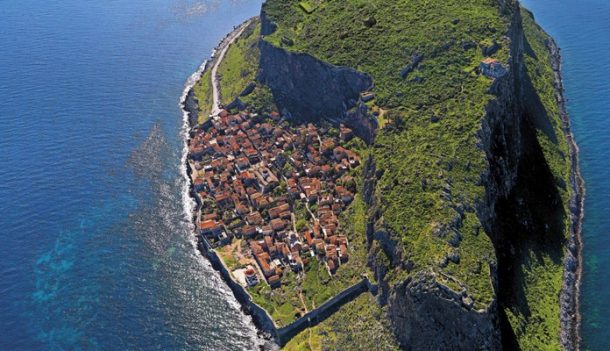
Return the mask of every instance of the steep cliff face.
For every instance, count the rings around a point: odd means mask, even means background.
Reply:
[[[440,2],[450,13],[441,25],[423,23],[422,28],[394,23],[395,28],[375,28],[384,7],[411,6],[412,12],[427,11],[429,3],[375,1],[377,6],[323,5],[312,13],[301,14],[296,6],[274,0],[277,24],[262,10],[263,35],[281,34],[274,44],[262,39],[259,79],[270,87],[280,109],[298,120],[323,119],[349,124],[370,144],[363,170],[361,195],[367,207],[366,237],[369,248],[367,260],[379,284],[378,304],[387,306],[387,317],[400,347],[410,350],[471,350],[530,349],[568,347],[565,334],[560,335],[559,320],[569,319],[564,310],[575,311],[567,305],[561,313],[559,296],[565,253],[575,251],[571,246],[566,251],[569,228],[574,222],[567,210],[573,191],[567,170],[574,166],[565,139],[567,132],[565,111],[557,111],[563,99],[552,68],[556,58],[553,43],[541,29],[532,29],[533,19],[511,0],[466,5],[469,11],[491,6],[494,12],[485,19],[497,22],[478,29],[478,23],[469,23],[469,29],[449,40],[438,33],[454,34],[465,17],[457,1]],[[385,48],[387,62],[400,61],[411,70],[403,76],[400,69],[383,69],[352,54],[362,45],[374,46],[375,37],[407,32],[415,37],[432,28],[439,37],[432,45],[415,40],[397,53]],[[354,26],[356,33],[339,33],[336,39],[345,41],[334,46],[328,44],[330,35],[316,31],[318,21],[330,28],[347,8],[361,14],[362,26]],[[370,89],[383,98],[373,102],[393,113],[387,127],[380,131],[359,94]],[[481,76],[474,67],[491,55],[503,63],[503,74],[492,80]],[[331,51],[356,67],[368,67],[367,74],[321,61],[317,57],[333,60]],[[575,258],[565,261],[566,272],[575,272]],[[294,20],[282,24],[280,14],[292,13]],[[297,51],[290,50],[294,41],[302,40]],[[385,14],[387,21],[395,19],[395,13]],[[430,89],[428,96],[421,93],[422,86]],[[573,301],[573,295],[563,295],[565,301]],[[483,55],[472,53],[477,45]]]
[[[414,270],[414,265],[404,251],[398,236],[378,221],[383,214],[378,208],[376,188],[379,172],[373,158],[369,157],[364,165],[362,196],[370,211],[366,229],[366,236],[370,246],[369,257],[369,264],[373,269],[380,288],[377,300],[382,305],[387,305],[388,317],[398,342],[405,350],[501,350],[501,323],[496,299],[484,308],[477,308],[467,289],[459,281],[432,269]],[[407,278],[399,281],[386,279],[390,270],[407,272]],[[490,267],[491,274],[489,278],[492,285],[497,286],[497,276],[495,267]],[[460,260],[451,255],[450,260]]]
[[[372,87],[372,80],[370,76],[347,67],[336,66],[323,62],[308,54],[302,53],[294,53],[273,45],[264,40],[260,40],[260,65],[257,79],[270,88],[277,106],[284,114],[301,121],[315,121],[321,118],[331,121],[344,123],[354,128],[357,134],[365,140],[371,142],[376,126],[375,120],[369,117],[367,108],[360,99],[360,94]],[[275,27],[262,10],[261,19],[261,30],[264,35],[272,33]]]
[[[489,91],[496,97],[486,106],[479,134],[481,148],[485,153],[488,165],[487,170],[480,178],[485,188],[485,197],[476,205],[476,211],[484,230],[490,237],[494,245],[496,262],[491,264],[489,277],[497,297],[484,308],[475,308],[466,288],[459,289],[460,282],[450,285],[451,279],[433,270],[423,269],[398,282],[388,282],[384,276],[391,269],[410,271],[409,261],[396,244],[396,235],[383,227],[374,227],[380,212],[372,211],[367,234],[371,241],[375,240],[380,244],[372,246],[370,257],[377,257],[382,251],[390,261],[379,264],[379,259],[370,259],[382,287],[380,302],[388,304],[388,314],[398,341],[405,349],[414,350],[441,349],[465,349],[490,350],[523,348],[515,330],[525,327],[507,318],[507,312],[525,317],[526,321],[532,314],[528,307],[537,301],[529,301],[524,291],[527,287],[524,277],[524,263],[533,264],[527,258],[532,252],[541,257],[551,257],[554,263],[560,264],[565,244],[565,213],[562,199],[557,189],[557,177],[552,173],[536,133],[548,131],[549,127],[540,124],[552,123],[532,83],[524,61],[526,45],[520,8],[515,8],[511,25],[506,35],[510,38],[510,55],[507,74],[495,80]],[[363,192],[368,205],[375,209],[374,161],[368,160],[364,173]],[[566,265],[574,267],[572,258]]]
[[[522,60],[523,52],[523,32],[521,21],[520,11],[517,9],[509,31],[507,35],[511,40],[509,67],[507,74],[495,80],[489,91],[497,97],[487,105],[479,136],[481,149],[485,151],[488,163],[488,170],[483,176],[486,191],[485,202],[479,207],[477,212],[487,232],[492,233],[492,224],[495,219],[495,206],[498,198],[507,196],[517,181],[518,176],[517,167],[522,157],[524,146],[521,132],[522,132],[524,114],[521,90],[524,68]]]
[[[448,349],[496,350],[501,348],[503,338],[500,314],[497,298],[483,308],[476,308],[466,288],[459,288],[460,283],[431,269],[424,269],[408,276],[405,280],[392,284],[384,283],[384,274],[388,267],[376,267],[374,271],[379,272],[380,286],[386,289],[380,296],[387,296],[388,314],[397,338],[402,346],[409,350]],[[521,58],[523,50],[521,19],[517,10],[507,35],[511,40],[511,55],[507,74],[496,79],[490,90],[496,97],[487,106],[479,134],[481,149],[485,151],[488,163],[487,172],[481,176],[486,190],[485,198],[477,205],[476,212],[487,233],[497,233],[496,204],[500,198],[508,197],[519,178],[518,166],[521,161],[524,146],[521,132],[523,121],[520,92],[520,82],[523,69]],[[393,262],[389,266],[409,271],[408,259],[395,249],[398,245],[391,243],[391,238],[397,236],[382,228],[371,228],[372,237],[379,239],[381,248]],[[496,265],[492,264],[490,282],[497,292],[499,277]],[[363,192],[368,195],[374,187],[374,182],[365,180]],[[448,260],[459,262],[459,258],[449,256]],[[371,255],[379,255],[379,250],[372,249]],[[370,169],[364,178],[370,179]],[[500,253],[506,248],[500,247]],[[371,217],[370,222],[376,221]]]
[[[516,122],[511,125],[507,118],[500,124],[491,122],[489,110],[488,117],[489,125],[502,126],[491,132],[491,146],[487,152],[490,163],[490,173],[486,182],[486,203],[491,215],[484,221],[494,245],[498,262],[498,281],[497,296],[500,308],[500,317],[503,334],[502,342],[505,349],[528,349],[534,346],[533,336],[550,338],[549,347],[576,350],[578,341],[575,324],[574,277],[578,264],[576,260],[581,193],[575,147],[571,139],[568,117],[564,110],[558,63],[558,52],[553,41],[535,22],[530,12],[520,10],[516,14],[511,37],[513,42],[511,67],[514,73],[511,104],[506,105],[510,110],[500,109],[500,115],[512,116]],[[547,314],[546,324],[539,324],[535,321],[543,313]],[[549,325],[559,326],[558,319],[562,326],[552,332],[548,329]],[[564,302],[557,299],[561,289]],[[510,89],[498,87],[501,93]],[[562,273],[566,277],[561,281]]]
[[[491,270],[496,294],[496,304],[489,312],[493,314],[499,343],[503,349],[519,349],[514,332],[504,312],[508,300],[512,300],[514,290],[511,285],[518,283],[511,276],[514,269],[514,262],[510,262],[510,258],[514,253],[513,241],[518,240],[512,233],[515,224],[520,222],[520,218],[513,218],[513,223],[508,224],[504,219],[520,212],[504,213],[503,208],[506,203],[511,203],[517,207],[524,204],[515,204],[516,200],[521,201],[529,199],[516,199],[513,193],[516,185],[524,180],[524,174],[520,171],[521,165],[532,160],[525,154],[530,147],[527,132],[528,125],[524,108],[524,95],[523,82],[526,76],[523,62],[524,40],[522,21],[519,8],[516,8],[508,35],[511,40],[511,54],[508,74],[494,82],[490,90],[497,97],[487,105],[480,133],[481,147],[485,152],[488,163],[488,171],[481,177],[486,189],[484,201],[477,207],[477,214],[486,233],[488,233],[493,242],[496,256],[496,266]]]
[[[484,311],[476,311],[468,306],[468,299],[439,282],[436,276],[420,272],[393,287],[391,294],[389,308],[389,316],[395,329],[400,344],[408,350],[496,350],[500,348],[500,333],[495,318],[495,305]]]

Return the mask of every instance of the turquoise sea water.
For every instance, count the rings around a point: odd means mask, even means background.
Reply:
[[[0,350],[253,350],[261,343],[249,317],[244,315],[224,283],[195,249],[183,205],[184,180],[180,168],[183,119],[178,103],[186,80],[230,28],[259,12],[261,0],[162,0],[142,1],[120,0],[88,1],[79,0],[21,1],[7,0],[0,2]]]
[[[562,51],[564,81],[573,130],[580,149],[581,170],[586,183],[585,218],[583,226],[584,260],[583,284],[581,290],[581,306],[583,350],[609,350],[610,337],[610,248],[610,72],[605,68],[610,66],[610,2],[605,0],[527,0],[523,4],[533,11],[537,20],[556,40]]]

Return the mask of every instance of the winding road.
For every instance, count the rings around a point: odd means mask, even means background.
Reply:
[[[212,96],[213,97],[211,115],[216,117],[221,111],[220,104],[221,106],[220,98],[219,85],[219,81],[217,77],[217,72],[218,68],[224,57],[230,45],[242,34],[245,29],[251,22],[251,19],[242,24],[232,32],[230,34],[222,43],[221,46],[220,51],[217,57],[214,61],[211,72],[211,76]]]

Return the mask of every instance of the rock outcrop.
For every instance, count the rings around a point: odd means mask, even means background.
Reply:
[[[362,102],[360,97],[361,93],[370,89],[373,83],[371,77],[348,67],[335,66],[322,61],[306,53],[295,53],[273,45],[264,40],[260,40],[260,65],[257,79],[271,89],[275,102],[283,114],[301,121],[310,121],[322,118],[337,123],[344,123],[354,129],[356,134],[368,142],[372,141],[377,124],[374,118],[369,115],[367,107]],[[261,16],[262,33],[267,35],[272,33],[275,27],[268,19],[263,9]]]
[[[481,311],[474,310],[469,306],[470,300],[446,286],[438,282],[437,278],[429,273],[419,272],[393,287],[388,304],[388,313],[396,332],[399,343],[407,350],[495,350],[499,349],[500,332],[496,326],[495,315],[496,305],[491,305],[489,310]]]
[[[384,225],[377,184],[384,170],[377,168],[374,157],[369,156],[363,168],[362,196],[367,208],[366,236],[369,247],[368,262],[379,285],[378,303],[387,306],[387,314],[398,343],[407,350],[485,350],[518,349],[518,341],[506,315],[506,309],[526,317],[528,313],[523,278],[523,261],[533,252],[550,257],[561,265],[565,243],[563,221],[569,214],[564,213],[563,201],[557,189],[557,178],[551,170],[537,136],[539,132],[547,133],[552,141],[563,136],[553,134],[553,129],[539,123],[548,123],[549,118],[529,75],[524,58],[528,49],[519,4],[511,0],[499,0],[501,12],[512,18],[501,49],[510,47],[505,75],[495,78],[488,92],[495,97],[485,107],[478,134],[479,148],[485,153],[486,169],[479,182],[485,189],[485,193],[476,203],[469,205],[480,221],[479,229],[487,234],[493,244],[496,256],[483,259],[480,264],[489,264],[489,285],[493,291],[493,298],[483,304],[474,297],[468,289],[433,267],[415,267],[401,244],[401,233],[395,233]],[[337,123],[345,123],[367,142],[373,142],[378,124],[361,99],[362,93],[372,88],[372,77],[348,67],[333,66],[306,53],[294,52],[260,40],[260,69],[257,79],[271,89],[276,103],[284,115],[305,121],[322,118]],[[567,278],[573,288],[577,266],[577,242],[568,246],[569,257],[564,262]],[[569,323],[569,312],[574,312],[574,294],[562,294],[562,323]],[[456,223],[439,229],[456,235],[448,239],[452,251],[458,247],[460,242],[459,225],[461,218],[456,218]],[[440,267],[460,263],[459,251],[448,252],[439,263]],[[277,26],[268,19],[263,9],[261,16],[263,36],[272,34]],[[422,56],[416,54],[401,74],[404,78],[420,63]],[[493,55],[500,47],[495,41],[491,46],[482,48],[484,55]],[[570,329],[569,336],[562,335],[562,343],[567,349],[566,340],[576,332]],[[556,84],[558,103],[562,103],[560,85]],[[474,48],[476,43],[464,43],[464,50]],[[552,42],[549,48],[553,57],[556,49]],[[433,115],[431,122],[438,123],[441,118]],[[570,203],[575,208],[581,205]]]
[[[405,280],[390,284],[384,281],[384,273],[390,269],[411,270],[408,258],[403,256],[394,234],[382,227],[373,227],[376,218],[370,218],[367,236],[377,241],[379,245],[373,245],[370,255],[378,255],[381,249],[389,259],[389,267],[374,267],[381,288],[380,301],[388,304],[388,316],[400,345],[409,350],[453,349],[474,350],[497,350],[502,348],[503,340],[500,312],[496,298],[484,308],[476,309],[466,289],[456,290],[443,283],[446,278],[431,269],[424,269],[409,275]],[[488,234],[497,229],[496,217],[497,213],[496,202],[500,199],[507,198],[517,183],[519,175],[518,169],[523,157],[522,131],[524,123],[520,83],[522,72],[523,35],[520,16],[517,10],[508,34],[512,43],[509,73],[495,81],[490,92],[496,96],[487,107],[480,131],[480,147],[485,151],[489,167],[487,173],[481,176],[487,190],[485,198],[479,205],[476,211]],[[374,182],[371,178],[371,167],[365,167],[365,179],[363,192],[369,205],[375,205],[370,193]],[[496,290],[498,283],[497,268],[492,264],[490,281]],[[446,261],[459,262],[459,255],[454,253],[447,256]],[[380,260],[369,260],[374,265]],[[376,210],[372,216],[379,216]]]
[[[496,256],[490,267],[490,280],[495,292],[495,299],[484,308],[475,308],[466,289],[456,290],[443,283],[446,277],[432,269],[424,269],[408,275],[406,279],[396,282],[387,282],[384,277],[387,271],[398,269],[410,272],[409,261],[398,248],[396,235],[382,226],[375,225],[380,213],[375,209],[374,180],[374,160],[366,161],[363,192],[367,204],[373,208],[367,229],[367,238],[372,241],[369,261],[377,275],[381,291],[379,301],[388,305],[388,316],[400,345],[408,350],[493,350],[518,348],[518,342],[503,310],[507,308],[528,315],[522,304],[525,299],[520,262],[532,248],[540,254],[551,255],[556,260],[560,260],[564,241],[562,225],[549,223],[541,213],[564,217],[562,202],[555,185],[555,180],[536,136],[536,125],[545,112],[527,73],[524,62],[525,40],[520,8],[511,9],[512,22],[506,35],[510,40],[510,55],[507,74],[495,80],[489,91],[495,97],[486,107],[479,134],[480,148],[485,152],[488,168],[480,179],[486,190],[484,199],[476,206],[476,213],[494,245]],[[389,262],[377,259],[381,251],[385,254]],[[459,257],[453,257],[449,254],[445,261],[459,261]],[[575,265],[572,258],[565,263]]]

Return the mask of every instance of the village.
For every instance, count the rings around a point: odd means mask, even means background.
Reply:
[[[339,214],[354,200],[355,182],[348,172],[360,164],[359,155],[343,146],[354,137],[352,130],[342,125],[338,128],[322,127],[311,124],[296,124],[283,120],[278,113],[263,115],[245,113],[232,114],[224,110],[194,129],[189,145],[189,162],[194,193],[199,204],[197,215],[197,228],[200,236],[210,248],[235,250],[241,264],[231,267],[233,276],[244,286],[256,286],[263,278],[272,289],[282,286],[282,277],[289,271],[304,275],[304,268],[314,259],[323,265],[330,276],[349,260],[348,237],[340,232]],[[226,257],[227,262],[235,257]]]

